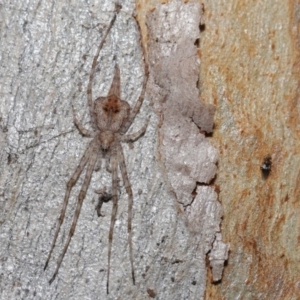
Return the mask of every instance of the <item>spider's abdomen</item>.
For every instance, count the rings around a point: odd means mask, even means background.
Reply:
[[[113,95],[106,98],[101,97],[96,100],[94,106],[95,111],[96,115],[96,120],[97,126],[100,131],[107,131],[118,132],[124,122],[128,118],[130,110],[128,103],[117,98],[117,97]]]
[[[111,147],[115,140],[115,134],[110,131],[106,131],[99,133],[99,136],[98,136],[101,146],[103,150],[107,150]]]

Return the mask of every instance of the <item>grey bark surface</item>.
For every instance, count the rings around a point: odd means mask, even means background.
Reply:
[[[160,119],[158,134],[159,140],[159,153],[169,187],[174,196],[176,205],[179,211],[179,216],[185,221],[193,241],[190,245],[191,249],[196,245],[195,251],[202,253],[202,260],[204,264],[206,254],[213,248],[212,255],[209,255],[210,263],[213,270],[213,281],[221,280],[224,262],[227,258],[229,246],[223,243],[220,228],[222,213],[221,205],[217,200],[218,196],[212,183],[216,173],[218,156],[218,150],[212,146],[204,133],[211,133],[213,128],[213,118],[215,110],[215,106],[201,102],[197,85],[199,69],[199,61],[196,44],[200,34],[199,26],[201,22],[202,8],[200,4],[195,2],[187,3],[177,0],[164,5],[158,5],[153,13],[149,13],[147,22],[149,37],[149,59],[151,67],[151,74],[149,92],[154,108]],[[216,243],[212,244],[216,238],[216,232],[218,236]]]
[[[102,211],[105,216],[99,218],[96,212],[97,196],[93,190],[111,186],[111,176],[104,168],[99,172],[94,172],[73,237],[56,279],[50,286],[48,282],[52,275],[69,231],[82,179],[80,178],[72,193],[64,222],[47,270],[43,269],[52,241],[62,204],[67,182],[77,165],[90,139],[82,137],[73,124],[72,104],[79,118],[87,127],[89,120],[86,90],[93,57],[106,27],[113,15],[115,4],[111,1],[42,2],[33,0],[28,2],[8,1],[1,5],[1,54],[0,72],[1,76],[0,125],[0,209],[0,299],[147,299],[156,295],[156,299],[202,299],[205,290],[206,274],[205,258],[219,228],[210,229],[210,239],[206,240],[206,227],[192,232],[182,211],[178,211],[178,200],[172,189],[165,167],[161,165],[160,147],[157,130],[161,115],[154,109],[155,105],[148,92],[142,108],[129,132],[134,132],[142,126],[150,114],[151,120],[145,135],[132,145],[123,145],[128,173],[134,196],[133,219],[133,244],[136,285],[132,285],[127,237],[127,196],[120,180],[119,208],[114,234],[110,282],[110,294],[106,295],[107,253],[111,208],[111,203],[104,204]],[[115,56],[121,70],[122,96],[132,107],[139,96],[144,78],[139,34],[133,14],[135,7],[134,1],[124,1],[122,9],[100,55],[98,71],[93,86],[94,97],[106,96],[113,76]],[[205,216],[219,224],[221,215],[219,209],[203,210],[195,218],[203,218],[198,226],[206,224]],[[175,0],[175,9],[181,10],[182,3]],[[216,199],[216,195],[211,190],[207,199]],[[186,19],[178,19],[178,24],[185,25]],[[187,17],[187,11],[183,11],[183,16]],[[201,187],[202,192],[208,187]]]

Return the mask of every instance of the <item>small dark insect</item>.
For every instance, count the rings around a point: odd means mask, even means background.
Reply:
[[[269,155],[265,157],[263,162],[260,168],[262,173],[262,177],[263,179],[267,179],[271,172],[272,163],[271,158],[271,156]]]
[[[156,293],[153,289],[149,288],[147,288],[147,292],[149,296],[149,297],[154,298],[156,297]]]
[[[95,209],[97,212],[98,217],[103,216],[101,217],[105,216],[101,213],[101,210],[103,203],[106,203],[112,200],[112,194],[106,192],[106,188],[99,190],[95,190],[96,193],[99,194],[98,203]]]

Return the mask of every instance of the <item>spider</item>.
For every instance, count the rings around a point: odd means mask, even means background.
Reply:
[[[145,77],[142,88],[141,94],[134,107],[131,109],[128,103],[120,98],[120,72],[119,67],[115,65],[114,77],[107,97],[99,97],[93,103],[92,90],[92,85],[96,69],[98,57],[108,34],[112,27],[121,8],[121,6],[117,4],[115,13],[107,29],[94,57],[93,61],[87,89],[87,97],[89,110],[93,131],[88,130],[83,127],[77,119],[73,109],[74,122],[80,133],[84,136],[92,138],[79,163],[75,171],[67,183],[65,196],[57,227],[49,254],[43,270],[47,268],[53,250],[62,224],[64,220],[65,214],[71,191],[84,169],[86,168],[85,178],[79,194],[76,208],[68,237],[58,261],[55,271],[49,282],[51,284],[58,273],[60,266],[65,255],[75,230],[80,211],[89,186],[92,174],[98,163],[102,159],[109,161],[108,165],[112,175],[112,187],[111,198],[113,203],[109,233],[108,261],[107,280],[106,287],[108,295],[109,291],[110,263],[114,228],[118,206],[118,165],[120,170],[121,175],[128,197],[128,221],[127,225],[128,235],[129,252],[133,284],[135,284],[135,279],[133,261],[132,232],[132,218],[133,196],[131,185],[127,173],[121,142],[131,142],[137,140],[146,130],[149,121],[149,117],[143,127],[135,133],[130,134],[126,134],[140,109],[144,99],[148,75],[148,66],[145,57],[145,50],[141,41],[140,41],[144,57],[144,67]]]

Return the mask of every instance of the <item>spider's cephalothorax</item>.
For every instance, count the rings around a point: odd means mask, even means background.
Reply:
[[[95,101],[94,105],[94,109],[96,117],[96,123],[98,131],[110,131],[116,133],[120,130],[125,121],[128,119],[130,111],[130,107],[128,103],[120,99],[120,70],[116,65],[115,69],[115,73],[111,87],[109,93],[107,97],[100,97]]]
[[[98,162],[103,158],[109,161],[108,168],[112,175],[112,185],[110,194],[103,194],[96,209],[98,216],[100,216],[102,203],[112,200],[113,204],[108,242],[107,294],[109,290],[110,265],[113,235],[118,206],[118,167],[128,196],[128,220],[127,227],[132,279],[135,284],[133,261],[132,232],[132,218],[133,196],[130,182],[128,176],[123,152],[121,142],[130,142],[139,138],[146,130],[149,119],[147,119],[143,127],[137,132],[130,134],[125,134],[133,122],[143,102],[145,93],[148,74],[148,67],[144,56],[145,77],[140,96],[133,108],[130,108],[129,104],[120,98],[120,70],[116,65],[114,76],[109,93],[106,97],[100,97],[93,101],[92,92],[92,85],[100,51],[121,7],[117,5],[115,14],[106,31],[93,60],[87,91],[88,104],[93,132],[83,127],[74,114],[74,123],[82,135],[88,137],[92,138],[77,167],[67,184],[66,192],[62,209],[60,215],[58,224],[47,260],[44,269],[46,269],[56,242],[65,214],[71,191],[85,168],[86,170],[84,180],[78,198],[77,204],[69,234],[61,255],[59,258],[56,269],[49,283],[51,284],[56,276],[75,230],[80,211],[90,182],[93,171],[98,168]],[[142,49],[145,54],[143,46]]]

